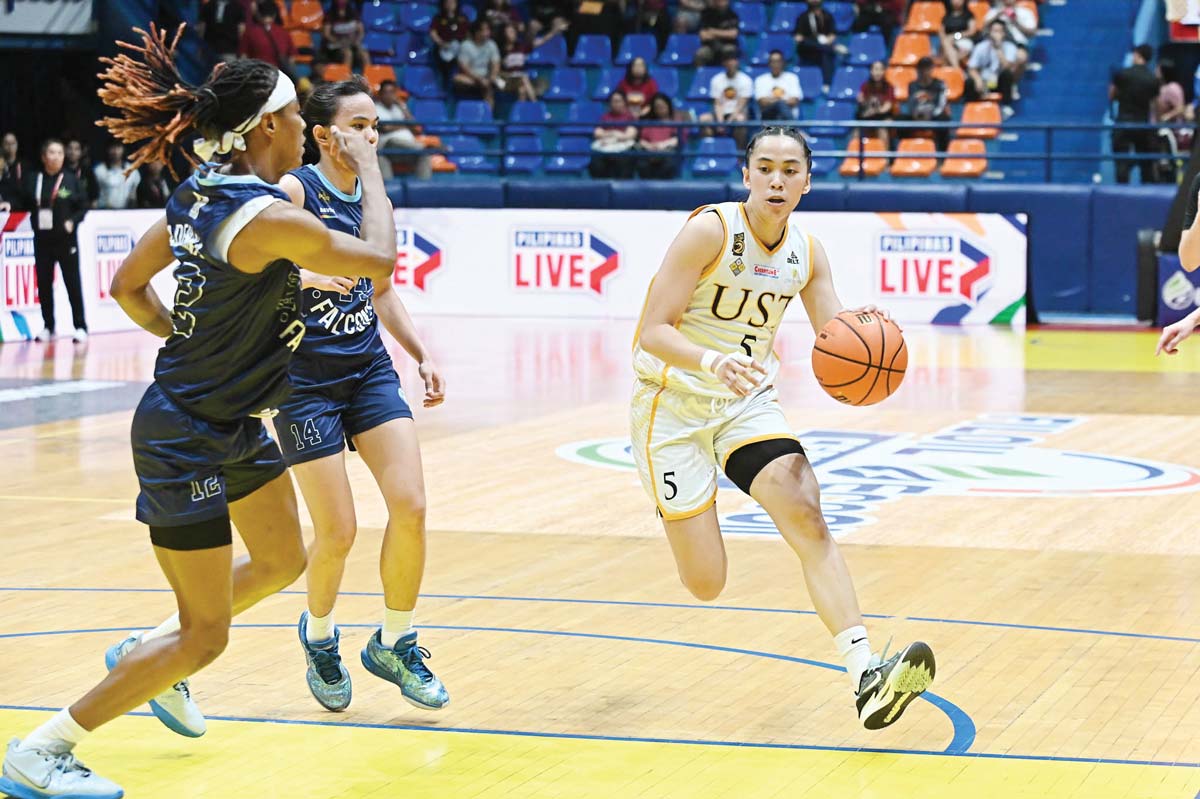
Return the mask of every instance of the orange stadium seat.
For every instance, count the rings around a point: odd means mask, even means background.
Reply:
[[[877,138],[872,137],[868,138],[861,138],[856,142],[851,142],[847,148],[855,154],[845,158],[839,169],[839,174],[844,177],[855,177],[859,175],[859,161],[857,154],[860,150],[865,153],[880,152],[885,152],[884,144]],[[875,177],[881,174],[887,168],[887,157],[867,157],[862,159],[862,174],[871,177]]]
[[[933,139],[917,138],[901,140],[898,150],[899,154],[895,160],[891,169],[892,176],[922,178],[931,176],[937,168],[937,158],[928,156],[936,154],[936,148]]]
[[[439,154],[433,154],[430,159],[430,165],[432,173],[450,173],[457,172],[458,168],[456,164],[447,159],[445,155]]]
[[[900,65],[915,66],[920,58],[931,55],[930,36],[920,33],[903,33],[897,37],[892,53],[890,63],[894,65]]]
[[[326,82],[338,82],[348,80],[352,74],[350,68],[344,64],[338,63],[336,64],[328,64],[323,67],[321,73],[322,79]]]
[[[298,63],[309,63],[313,60],[314,44],[311,33],[306,30],[291,30],[290,34],[296,53],[294,60]]]
[[[987,101],[967,103],[964,107],[961,121],[965,126],[976,125],[991,125],[991,127],[963,127],[958,132],[959,136],[965,138],[991,139],[997,137],[1002,119],[1001,109],[998,103]]]
[[[943,177],[954,178],[976,178],[982,176],[987,168],[986,147],[983,141],[976,139],[956,139],[949,144],[948,153],[953,154],[968,154],[979,158],[949,158],[944,160],[940,173]]]
[[[316,0],[294,0],[288,13],[289,17],[288,28],[301,29],[312,31],[318,31],[322,28],[324,12],[320,2]]]
[[[921,33],[936,33],[940,28],[945,12],[945,7],[942,2],[934,0],[920,0],[912,4],[904,30],[908,32]]]
[[[947,89],[947,99],[951,102],[956,102],[961,99],[965,88],[964,75],[962,70],[947,66],[935,68],[933,75],[936,78],[942,80]]]
[[[363,74],[365,78],[370,85],[373,92],[378,93],[381,83],[385,80],[390,80],[396,82],[397,78],[394,69],[391,65],[372,65],[365,68]]]
[[[970,0],[968,7],[975,18],[977,25],[982,26],[984,20],[991,6],[988,0]]]
[[[887,80],[894,87],[897,103],[904,103],[908,98],[908,90],[909,84],[917,78],[916,68],[907,66],[891,66],[886,71],[885,76]]]

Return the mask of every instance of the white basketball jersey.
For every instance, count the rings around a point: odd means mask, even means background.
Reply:
[[[778,326],[788,305],[806,285],[812,273],[811,239],[789,222],[783,239],[773,249],[758,240],[750,226],[742,203],[729,202],[700,207],[691,215],[710,212],[718,214],[724,226],[725,237],[720,254],[703,272],[677,328],[691,341],[702,347],[724,353],[747,353],[769,370],[763,385],[772,384],[778,372],[779,362],[772,348]],[[718,378],[698,370],[692,371],[672,367],[640,348],[640,337],[634,344],[634,368],[640,379],[673,389],[706,396],[729,397],[735,395]]]

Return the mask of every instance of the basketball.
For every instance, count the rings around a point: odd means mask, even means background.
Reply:
[[[829,395],[843,403],[856,406],[876,404],[889,396],[899,388],[907,368],[908,354],[903,335],[895,323],[878,313],[843,311],[828,322],[818,334],[812,353],[813,370],[818,382]]]

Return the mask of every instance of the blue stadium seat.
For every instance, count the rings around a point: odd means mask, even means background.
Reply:
[[[556,145],[557,153],[553,154],[546,160],[544,168],[547,173],[578,173],[586,169],[590,161],[591,138],[583,136],[562,136]]]
[[[659,58],[659,64],[666,66],[686,67],[691,65],[695,60],[696,53],[700,46],[699,36],[695,34],[671,34]]]
[[[711,82],[714,76],[723,71],[722,67],[702,67],[697,69],[691,85],[686,96],[688,100],[694,101],[711,99],[709,92]]]
[[[843,34],[849,32],[856,16],[853,3],[849,2],[839,2],[832,0],[824,4],[825,9],[832,15],[834,19],[836,32]]]
[[[477,20],[478,13],[475,7],[470,5],[461,5],[459,10],[472,24]]]
[[[742,36],[760,34],[767,28],[767,18],[765,6],[760,2],[735,2],[732,7],[739,19],[739,31]]]
[[[735,142],[730,138],[721,138],[704,138],[700,140],[697,149],[697,155],[692,162],[691,170],[694,175],[715,176],[727,175],[738,168],[738,152]]]
[[[479,174],[494,174],[498,171],[495,162],[483,154],[485,150],[481,142],[476,138],[469,136],[447,136],[442,139],[443,145],[447,152],[447,158],[458,167],[461,172]]]
[[[412,33],[408,40],[408,50],[407,63],[426,66],[432,63],[432,59],[431,50],[432,44],[428,37],[418,33]]]
[[[570,102],[584,96],[586,91],[586,77],[584,72],[581,68],[569,67],[559,67],[554,70],[548,87],[542,99],[549,102]]]
[[[414,98],[444,98],[445,95],[437,76],[432,68],[425,66],[408,66],[405,71],[404,82],[404,87]]]
[[[600,103],[583,100],[579,100],[569,106],[567,111],[565,123],[560,128],[560,136],[591,136],[598,120],[604,111]]]
[[[372,62],[377,62],[382,57],[389,57],[394,56],[396,52],[395,48],[396,38],[392,33],[376,30],[370,30],[364,35],[363,46],[371,53]]]
[[[567,50],[565,37],[559,35],[545,42],[531,52],[527,62],[530,66],[547,67],[558,67],[564,65],[567,60]]]
[[[837,135],[825,137],[811,136],[806,134],[810,147],[814,152],[822,150],[835,151],[845,150],[847,146],[847,139],[845,131],[840,131]],[[824,156],[814,155],[812,162],[811,175],[818,176],[836,172],[843,159],[837,156]]]
[[[776,3],[768,30],[772,32],[786,32],[790,33],[794,30],[797,19],[802,12],[807,9],[807,3],[787,1]]]
[[[602,71],[592,95],[593,99],[599,101],[607,101],[609,96],[624,77],[626,68],[609,66]]]
[[[369,4],[362,7],[362,20],[364,27],[367,31],[375,31],[387,33],[396,33],[404,30],[404,26],[397,18],[397,9],[395,5],[387,4],[377,5]]]
[[[854,119],[856,108],[853,103],[839,102],[828,100],[817,105],[815,121],[849,121]],[[844,135],[847,129],[843,127],[825,127],[815,126],[807,130],[818,137]]]
[[[820,68],[815,66],[801,66],[790,69],[797,75],[800,84],[803,100],[814,100],[822,96],[823,76]]]
[[[543,123],[550,119],[550,115],[545,104],[539,101],[517,101],[511,107],[508,122],[513,123]],[[544,125],[532,124],[510,124],[506,130],[511,134],[524,134],[538,136],[547,129]]]
[[[668,67],[659,67],[651,72],[651,77],[653,77],[657,84],[660,92],[664,94],[673,100],[679,95],[679,74],[678,70]]]
[[[757,49],[749,61],[750,65],[761,66],[768,63],[770,53],[774,50],[779,50],[783,55],[786,63],[795,63],[796,51],[795,43],[790,33],[770,33],[762,36]]]
[[[848,60],[850,64],[861,65],[869,65],[875,61],[882,61],[887,64],[887,50],[885,40],[881,34],[866,32],[852,35],[850,39]]]
[[[444,101],[437,99],[414,99],[409,102],[410,110],[417,121],[421,122],[424,132],[435,135],[445,135],[457,133],[458,129],[456,125],[448,122],[450,116]]]
[[[459,124],[462,131],[469,136],[491,136],[496,134],[497,129],[493,120],[492,109],[487,103],[481,100],[460,100],[456,105],[454,120]]]
[[[625,66],[636,57],[643,57],[649,65],[654,62],[657,54],[657,43],[653,34],[627,34],[622,40],[618,51],[614,59],[613,64]]]
[[[569,62],[572,66],[589,67],[606,67],[613,64],[611,42],[608,36],[597,34],[584,34],[579,37],[575,51]]]
[[[829,95],[832,100],[854,100],[857,96],[862,84],[869,78],[869,68],[863,67],[845,67],[835,72]]]
[[[432,20],[437,12],[436,6],[419,3],[407,3],[400,6],[398,18],[409,30],[420,33],[427,33],[431,26]]]
[[[542,146],[540,140],[534,136],[513,136],[508,140],[504,160],[504,168],[506,173],[532,174],[538,171],[542,165],[542,158],[541,154]]]

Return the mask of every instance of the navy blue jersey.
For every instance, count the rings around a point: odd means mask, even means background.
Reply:
[[[361,277],[348,295],[311,288],[303,289],[302,310],[306,327],[305,336],[290,366],[293,384],[299,387],[328,385],[355,375],[369,367],[380,355],[386,353],[372,301],[374,286],[370,279]],[[315,165],[306,165],[290,173],[304,185],[304,208],[319,218],[328,228],[359,237],[362,219],[361,184],[357,183],[353,196],[339,191]]]
[[[184,409],[203,418],[220,421],[239,419],[275,408],[289,394],[288,362],[305,333],[299,314],[299,271],[291,262],[279,259],[257,274],[242,273],[228,262],[228,247],[238,232],[263,209],[278,200],[289,202],[286,192],[251,175],[224,176],[207,164],[182,183],[173,194],[166,208],[171,247],[179,262],[174,274],[178,283],[171,315],[174,330],[158,354],[154,377],[163,390]]]

